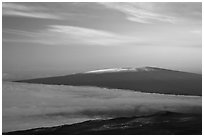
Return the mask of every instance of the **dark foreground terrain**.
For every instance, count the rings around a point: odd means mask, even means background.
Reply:
[[[93,86],[110,88],[117,89],[125,89],[144,92],[153,93],[169,94],[184,95],[191,95],[202,96],[202,75],[198,74],[170,70],[166,69],[151,67],[145,67],[143,68],[138,68],[134,70],[121,71],[117,72],[90,73],[81,73],[64,76],[53,77],[34,79],[17,81],[15,82],[35,83],[40,84],[63,85],[86,86]]]
[[[187,135],[201,135],[202,133],[202,115],[196,114],[185,114],[169,112],[161,112],[159,113],[147,116],[134,117],[130,117],[118,118],[106,120],[92,120],[70,125],[65,125],[53,127],[41,128],[32,129],[28,130],[17,131],[5,133],[2,134],[9,135],[132,135]]]

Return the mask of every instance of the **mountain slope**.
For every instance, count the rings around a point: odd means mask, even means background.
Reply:
[[[137,91],[152,93],[170,94],[183,95],[195,95],[202,96],[202,75],[184,72],[170,70],[159,68],[150,67],[146,67],[142,68],[133,69],[129,68],[123,69],[116,69],[102,70],[92,71],[84,73],[73,74],[71,75],[54,77],[26,80],[16,81],[19,82],[33,83],[44,84],[64,85],[85,86],[93,86],[110,88],[123,89],[127,89]]]
[[[162,112],[150,116],[130,117],[118,118],[106,120],[92,120],[70,125],[65,125],[53,127],[44,128],[40,128],[27,130],[19,131],[4,133],[2,134],[15,135],[132,135],[187,135],[197,135],[195,134],[201,135],[202,133],[202,115],[190,114],[185,114],[170,112]]]

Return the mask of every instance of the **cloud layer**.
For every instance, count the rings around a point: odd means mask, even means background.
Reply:
[[[105,89],[90,87],[82,87],[62,86],[50,85],[28,84],[7,82],[3,82],[3,130],[8,131],[20,129],[24,129],[36,127],[57,125],[64,124],[73,123],[90,119],[104,118],[108,118],[126,116],[132,116],[148,114],[166,110],[177,112],[188,113],[201,113],[201,97],[181,96],[176,96],[152,94],[144,93],[113,89]]]

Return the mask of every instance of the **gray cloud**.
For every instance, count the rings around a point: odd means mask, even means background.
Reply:
[[[3,3],[2,6],[2,14],[5,16],[17,16],[30,18],[34,18],[49,19],[62,19],[61,17],[53,14],[49,13],[45,7],[36,6],[32,6],[18,3]]]
[[[173,23],[175,22],[175,18],[170,16],[165,15],[160,13],[157,13],[148,9],[144,8],[148,4],[134,3],[101,3],[104,4],[106,7],[117,10],[125,14],[126,14],[128,20],[141,23],[151,23],[155,21],[157,21]],[[150,4],[149,2],[148,5]]]
[[[63,25],[49,25],[46,29],[39,31],[34,32],[18,30],[14,29],[4,29],[3,32],[4,34],[8,34],[11,36],[8,38],[3,37],[3,41],[5,42],[9,42],[32,43],[39,43],[49,45],[60,45],[58,44],[64,45],[72,43],[79,44],[97,45],[102,46],[112,46],[124,44],[130,43],[128,44],[135,43],[144,43],[144,42],[141,38],[137,38],[129,36],[125,36],[121,35],[111,32],[107,31],[88,28],[75,26]]]
[[[136,2],[128,3],[122,2],[124,3],[98,3],[100,4],[92,3],[57,3],[53,4],[47,3],[3,3],[3,15],[10,16],[21,16],[35,18],[50,18],[60,18],[64,20],[58,20],[53,24],[47,23],[43,29],[28,30],[24,29],[3,29],[3,42],[10,43],[21,43],[25,44],[34,43],[46,45],[62,45],[75,44],[107,46],[124,45],[141,45],[184,46],[201,45],[201,31],[199,25],[194,25],[201,23],[201,3],[144,3]],[[105,19],[107,15],[99,10],[105,9],[105,7],[109,9],[108,12],[112,13],[114,11],[119,12],[124,14],[128,20],[141,23],[144,25],[151,25],[151,27],[146,28],[143,26],[140,27],[145,31],[142,31],[135,26],[131,30],[129,34],[117,33],[107,30],[91,27],[96,25],[95,20],[81,18],[79,15],[83,15],[88,18],[90,14],[97,17],[100,16]],[[166,27],[161,26],[155,27],[162,22],[167,23],[166,25],[172,24]],[[15,15],[14,12],[22,12],[30,15]],[[116,19],[120,17],[120,20],[125,20],[120,16],[113,16],[114,14],[109,14],[116,18]],[[192,24],[188,27],[184,26],[179,26],[179,24]],[[109,21],[110,24],[119,24],[121,23]],[[74,21],[77,25],[70,25],[69,23]],[[87,27],[88,22],[94,25]],[[121,26],[125,25],[122,22]],[[105,25],[104,23],[99,26]],[[11,11],[11,14],[7,11]],[[128,31],[128,25],[126,27]],[[120,30],[122,27],[117,29]]]
[[[123,2],[121,3],[99,3],[101,4],[108,8],[119,11],[120,12],[125,14],[128,20],[140,23],[148,24],[150,23],[161,22],[174,23],[172,24],[179,23],[186,23],[186,21],[192,23],[201,23],[201,19],[202,13],[201,15],[202,10],[201,3],[190,3],[186,2],[182,3],[170,3],[166,2],[164,3],[160,2],[156,2],[152,3],[148,2],[143,3],[139,2],[127,3]]]

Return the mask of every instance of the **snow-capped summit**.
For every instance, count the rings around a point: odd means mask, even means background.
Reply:
[[[114,72],[127,71],[129,70],[130,72],[130,69],[120,68],[111,68],[109,69],[104,69],[96,70],[85,72],[86,73],[99,73],[110,72]]]
[[[156,69],[157,68],[149,67],[143,67],[139,68],[116,68],[104,69],[96,70],[85,72],[86,73],[105,73],[116,72],[120,72],[129,71],[134,72],[149,71],[155,71]]]

